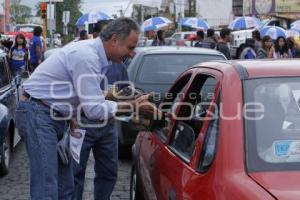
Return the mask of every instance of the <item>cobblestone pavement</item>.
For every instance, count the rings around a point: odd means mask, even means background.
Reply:
[[[25,148],[25,144],[21,143],[16,148],[11,161],[11,166],[9,174],[4,177],[0,178],[0,200],[29,200],[29,178],[28,161]],[[111,200],[125,200],[129,199],[129,192],[130,170],[131,163],[130,159],[125,161],[119,161],[118,180],[111,198]],[[92,155],[89,160],[86,176],[84,195],[84,200],[93,200],[93,177],[94,179],[93,166],[94,160]]]

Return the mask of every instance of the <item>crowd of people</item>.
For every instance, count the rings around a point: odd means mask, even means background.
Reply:
[[[11,39],[2,40],[0,46],[7,54],[9,65],[13,76],[20,74],[24,71],[28,71],[33,72],[38,65],[44,60],[44,54],[47,49],[45,42],[41,36],[43,31],[41,27],[38,26],[34,28],[33,37],[29,40],[25,38],[24,34],[20,33],[16,35],[14,41],[10,40]]]
[[[130,18],[120,18],[116,20],[96,23],[94,27],[93,39],[89,39],[86,31],[81,31],[79,41],[66,46],[43,62],[44,45],[41,38],[42,30],[39,26],[34,29],[34,35],[28,46],[25,37],[21,34],[17,35],[14,43],[9,52],[10,63],[12,71],[15,75],[27,70],[25,66],[31,66],[32,75],[23,84],[24,91],[16,110],[16,124],[25,143],[30,163],[30,175],[31,199],[35,200],[50,199],[78,200],[82,199],[86,165],[92,149],[95,159],[95,169],[94,193],[95,199],[108,200],[112,192],[117,179],[118,151],[118,137],[113,116],[122,114],[129,115],[136,110],[131,108],[139,107],[140,113],[149,114],[158,111],[151,107],[138,106],[149,102],[149,95],[144,95],[136,99],[127,101],[125,105],[122,100],[111,98],[103,93],[102,81],[98,77],[99,73],[105,76],[109,84],[113,84],[117,81],[128,81],[128,75],[123,63],[124,58],[132,58],[140,33],[140,27]],[[248,39],[240,53],[240,59],[271,58],[292,58],[299,57],[299,48],[292,38],[279,37],[274,42],[268,35],[261,38],[258,31],[253,31],[253,37]],[[57,153],[57,145],[66,131],[67,127],[71,128],[70,135],[75,127],[85,129],[86,133],[81,152],[80,163],[71,162],[67,164],[61,163]],[[197,37],[192,46],[218,50],[223,53],[228,59],[232,59],[229,46],[231,30],[224,27],[220,32],[220,36],[215,35],[215,29],[208,29],[206,34],[201,30],[197,31]],[[104,127],[88,128],[78,124],[76,118],[78,106],[82,108],[80,115],[83,124],[96,124],[105,120],[108,122]],[[151,46],[161,46],[168,45],[163,30],[158,30],[155,36]],[[59,84],[53,87],[54,82],[61,83],[65,82],[70,83],[71,87]],[[84,74],[89,74],[89,78],[81,79]]]
[[[245,40],[245,44],[241,46],[238,50],[238,56],[234,59],[263,59],[268,58],[273,59],[300,58],[300,47],[295,41],[294,37],[290,37],[286,38],[282,36],[280,36],[275,40],[270,37],[271,36],[266,35],[261,38],[260,33],[257,29],[252,32],[252,38],[248,38]],[[218,50],[224,54],[227,59],[233,59],[233,58],[230,52],[230,48],[231,30],[227,28],[222,28],[219,35],[215,34],[215,30],[210,28],[206,33],[202,30],[198,30],[196,33],[196,37],[191,39],[191,46]],[[165,32],[162,30],[158,30],[156,34],[152,34],[153,39],[152,46],[159,46],[170,45],[165,38]],[[185,43],[181,41],[177,41],[175,45],[180,45],[185,46]]]

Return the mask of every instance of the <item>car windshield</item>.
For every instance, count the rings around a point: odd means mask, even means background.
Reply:
[[[138,83],[159,84],[170,84],[174,82],[174,81],[179,75],[181,73],[188,68],[198,63],[207,61],[216,60],[224,60],[224,57],[221,55],[217,55],[195,54],[161,54],[159,55],[156,54],[152,55],[148,55],[144,56],[143,62],[138,76]]]
[[[246,131],[246,152],[248,171],[268,171],[291,170],[300,170],[300,77],[289,77],[285,78],[264,78],[249,80],[245,81],[245,111],[251,111],[244,114]],[[254,108],[255,112],[249,110]]]

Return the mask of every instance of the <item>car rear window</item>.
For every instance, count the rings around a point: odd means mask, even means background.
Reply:
[[[250,170],[257,171],[280,170],[300,170],[300,78],[290,77],[292,78],[264,78],[245,81],[245,98],[248,108],[255,109],[255,112],[247,113],[244,116],[246,124],[246,136],[247,148],[246,150],[248,166]]]
[[[162,55],[155,54],[153,55],[148,55],[144,56],[144,58],[138,74],[138,78],[137,79],[139,83],[158,84],[169,84],[173,83],[178,76],[189,67],[190,67],[198,63],[203,62],[215,60],[224,60],[224,57],[220,55],[193,54],[188,54],[184,55],[180,54],[168,54]]]

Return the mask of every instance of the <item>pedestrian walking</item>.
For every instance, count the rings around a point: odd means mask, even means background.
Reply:
[[[252,39],[254,39],[255,43],[255,47],[254,49],[256,53],[260,47],[261,48],[262,45],[261,40],[260,34],[259,30],[257,30],[255,29],[252,33]]]
[[[273,53],[274,51],[273,44],[272,40],[270,36],[267,35],[262,38],[262,47],[258,49],[257,54],[257,58],[260,59],[273,58]]]
[[[295,41],[294,37],[291,37],[287,38],[287,44],[289,51],[291,54],[292,58],[300,58],[300,46],[298,45],[297,44]]]
[[[37,67],[43,60],[43,54],[45,46],[41,38],[42,32],[42,28],[38,26],[34,28],[33,33],[33,37],[30,42],[29,45],[30,55],[30,59],[31,71],[33,72]]]
[[[216,49],[225,55],[225,56],[228,60],[232,59],[230,52],[229,46],[231,30],[227,28],[223,28],[220,33],[221,40],[217,43],[217,45]]]
[[[87,31],[85,30],[81,30],[79,34],[79,40],[85,40],[89,39],[88,36]]]
[[[93,151],[93,155],[95,159],[95,164],[94,168],[95,172],[94,187],[94,198],[97,200],[109,200],[117,180],[118,158],[118,136],[115,125],[115,119],[110,119],[108,123],[103,127],[92,127],[86,128],[85,126],[79,127],[86,130],[85,136],[81,151],[80,163],[73,162],[74,180],[75,187],[74,192],[74,200],[81,200],[82,198],[84,186],[85,173],[91,149]],[[116,86],[119,90],[126,86],[124,82],[128,81],[128,75],[124,64],[114,63],[113,64],[102,68],[102,72],[105,76],[105,81],[102,81],[101,88],[103,89],[107,89],[104,83],[106,81],[110,89]],[[89,124],[98,125],[101,123],[96,120],[89,120],[83,112],[81,118],[83,124]],[[94,32],[96,36],[100,34],[99,33],[106,25],[102,20],[101,25],[102,26],[97,28],[98,33]],[[124,84],[117,84],[120,80]],[[103,34],[109,34],[104,31]]]
[[[197,41],[194,46],[195,47],[202,47],[202,44],[204,37],[205,34],[203,30],[199,30],[197,31],[197,35],[196,39],[197,37]]]
[[[203,48],[215,49],[216,48],[216,44],[217,42],[215,38],[215,33],[214,29],[211,29],[211,28],[207,30],[207,37],[203,40],[202,45]]]
[[[26,45],[26,40],[24,35],[22,34],[17,34],[15,40],[14,44],[10,50],[9,53],[10,68],[14,76],[21,74],[23,71],[27,70],[28,63],[29,53],[28,49]]]
[[[106,99],[100,87],[102,68],[109,65],[109,60],[120,64],[125,56],[132,57],[134,53],[133,51],[137,43],[140,28],[133,19],[125,18],[119,18],[107,25],[107,31],[98,38],[70,44],[62,48],[59,54],[54,54],[41,64],[23,85],[24,91],[16,110],[16,125],[25,140],[27,152],[30,162],[30,195],[32,200],[68,200],[73,198],[74,185],[72,167],[71,165],[62,165],[57,156],[57,143],[63,136],[67,121],[76,116],[80,118],[82,111],[88,119],[98,120],[104,122],[116,115],[125,114],[130,115],[138,106],[139,114],[153,116],[154,106],[145,105],[148,101],[149,95],[144,95],[134,100],[118,103]],[[71,132],[76,127],[76,123],[74,119],[70,121]]]
[[[165,34],[163,30],[159,30],[158,32],[157,30],[157,34],[155,38],[152,43],[152,46],[162,46],[166,45],[165,38]]]
[[[277,59],[292,58],[292,54],[288,47],[286,40],[284,37],[281,36],[276,39],[274,47],[275,51],[273,53],[273,58]]]

